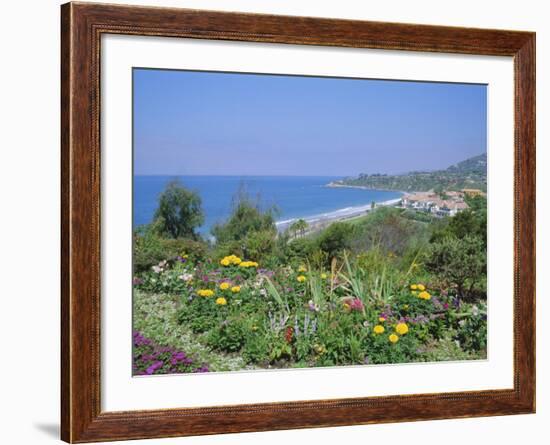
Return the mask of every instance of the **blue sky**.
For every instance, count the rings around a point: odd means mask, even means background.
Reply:
[[[160,70],[134,69],[134,173],[138,175],[282,175],[347,176],[362,173],[400,173],[412,170],[430,170],[442,168],[486,151],[486,85],[287,76]]]

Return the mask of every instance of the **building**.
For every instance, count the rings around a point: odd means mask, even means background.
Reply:
[[[405,195],[402,200],[402,207],[424,212],[429,213],[437,217],[442,217],[453,216],[463,210],[467,209],[468,206],[464,200],[464,193],[462,192],[451,191],[443,193],[444,199],[440,195],[431,191],[429,192],[421,192]]]
[[[485,195],[485,193],[478,189],[472,189],[466,188],[462,190],[463,193],[471,197],[483,195]]]

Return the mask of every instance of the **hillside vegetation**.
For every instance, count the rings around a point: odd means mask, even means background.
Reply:
[[[356,177],[347,178],[334,182],[333,185],[358,186],[374,189],[383,190],[414,191],[443,190],[460,190],[466,188],[479,189],[486,192],[487,184],[487,158],[486,153],[470,158],[451,166],[444,170],[430,171],[414,171],[399,175],[375,174],[361,174]]]

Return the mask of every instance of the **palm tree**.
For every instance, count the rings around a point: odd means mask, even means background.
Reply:
[[[304,236],[308,228],[308,223],[303,219],[299,219],[295,221],[294,221],[289,228],[293,233],[294,231],[294,236],[295,238],[298,236],[298,232],[301,236]]]

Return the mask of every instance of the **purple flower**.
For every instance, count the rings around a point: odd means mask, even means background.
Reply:
[[[176,352],[173,356],[174,359],[179,360],[183,360],[186,356],[184,352]]]
[[[151,375],[157,370],[162,367],[164,363],[161,361],[156,361],[145,370],[147,371],[145,371],[147,375]]]

